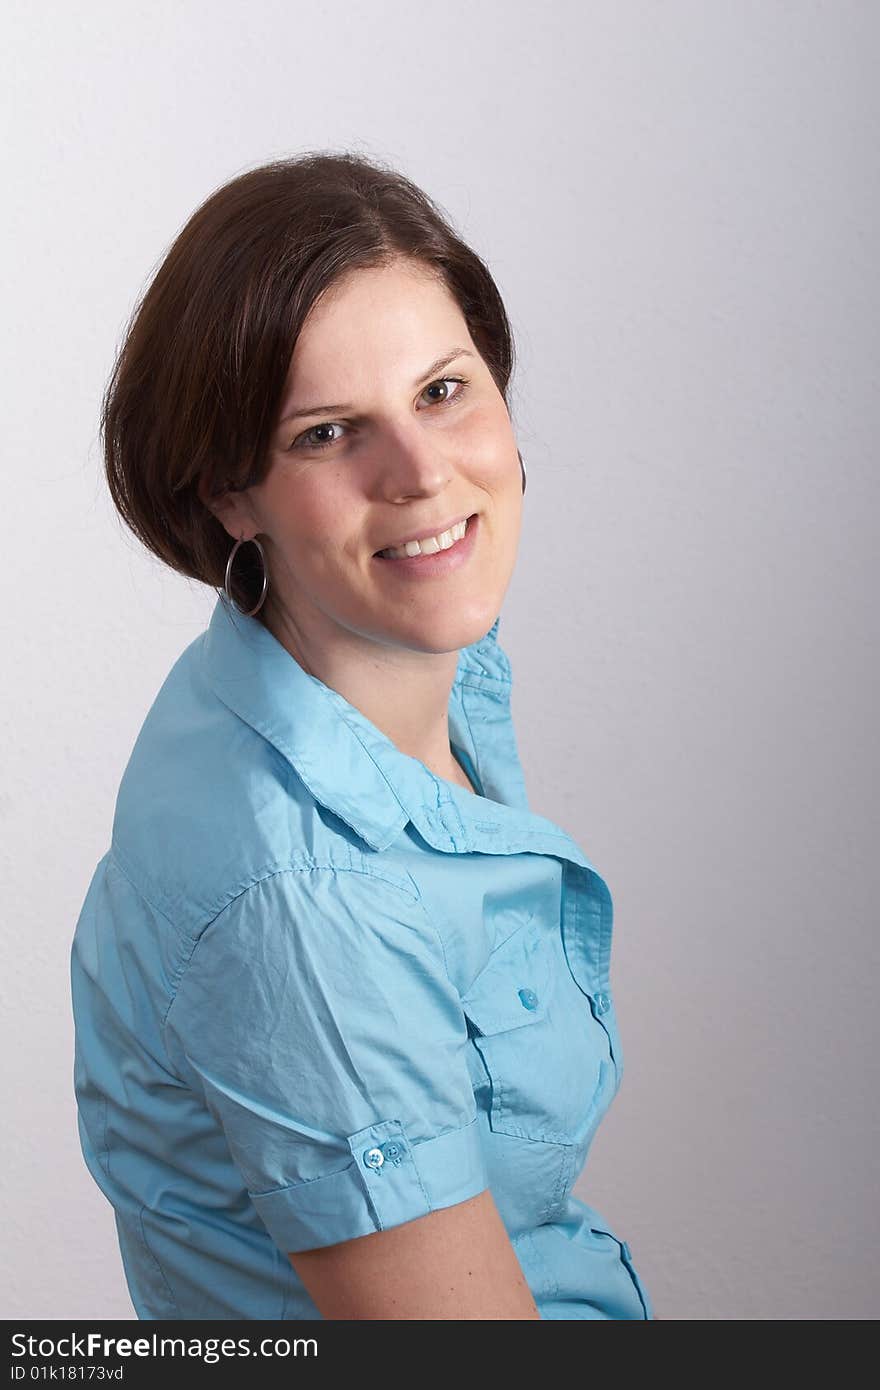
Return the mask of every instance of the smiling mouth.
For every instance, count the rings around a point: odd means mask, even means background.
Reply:
[[[443,554],[454,549],[465,539],[476,516],[476,512],[467,517],[464,530],[461,535],[452,540],[451,544],[444,546],[439,546],[432,550],[416,550],[414,554],[404,556],[391,554],[391,547],[373,553],[375,558],[388,559],[421,559]],[[404,547],[397,547],[398,552]]]

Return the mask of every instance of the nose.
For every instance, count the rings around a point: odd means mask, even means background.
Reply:
[[[442,490],[454,475],[455,468],[448,451],[440,448],[435,440],[417,424],[389,429],[378,447],[379,461],[377,465],[380,492],[384,499],[392,502],[408,497],[433,494]]]

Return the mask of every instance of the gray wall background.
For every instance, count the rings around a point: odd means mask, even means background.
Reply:
[[[2,932],[5,1226],[2,1315],[7,1318],[132,1318],[111,1213],[80,1159],[73,1098],[68,946],[87,884],[108,843],[118,781],[145,713],[174,658],[208,621],[214,593],[162,571],[118,524],[102,481],[97,409],[121,330],[138,293],[196,204],[235,173],[283,154],[342,146],[389,159],[438,199],[496,274],[520,347],[513,415],[529,478],[521,553],[499,634],[515,666],[514,711],[533,807],[571,832],[607,878],[616,904],[613,975],[628,1071],[576,1190],[617,1223],[664,1319],[875,1319],[880,1311],[877,1144],[878,970],[878,266],[880,5],[852,0],[562,3],[259,3],[7,4],[3,8],[3,459]]]

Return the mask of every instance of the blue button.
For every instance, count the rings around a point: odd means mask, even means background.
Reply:
[[[405,1153],[405,1149],[403,1145],[397,1141],[388,1141],[381,1146],[382,1152],[385,1158],[396,1166],[399,1166]]]
[[[375,1169],[380,1169],[383,1165],[385,1161],[385,1156],[380,1148],[372,1147],[364,1151],[363,1160],[365,1166]]]
[[[610,1007],[610,1000],[608,994],[601,992],[595,996],[595,1002],[597,1011],[601,1014],[607,1011]]]
[[[521,988],[518,992],[521,1001],[524,1007],[530,1010],[534,1010],[538,1004],[538,996],[531,988]]]

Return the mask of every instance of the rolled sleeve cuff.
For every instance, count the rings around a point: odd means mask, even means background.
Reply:
[[[259,1194],[248,1194],[263,1223],[280,1250],[291,1252],[323,1247],[404,1223],[479,1194],[489,1186],[477,1117],[466,1126],[412,1146],[400,1120],[386,1120],[370,1125],[347,1138],[353,1161],[346,1167],[324,1176]]]

